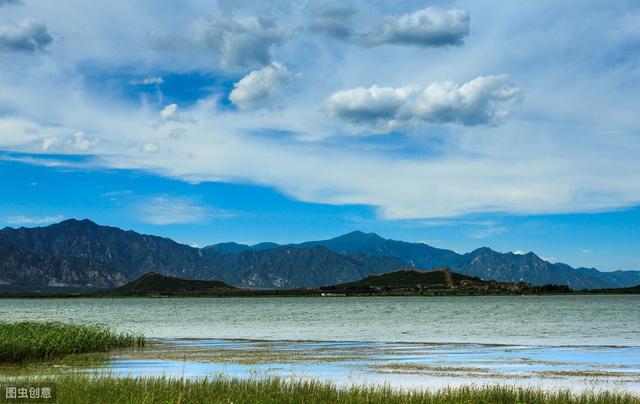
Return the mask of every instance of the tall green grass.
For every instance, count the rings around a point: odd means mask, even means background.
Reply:
[[[107,351],[112,348],[123,347],[144,346],[144,338],[141,334],[114,331],[106,327],[98,325],[87,325],[53,322],[20,322],[14,323],[0,322],[0,362],[19,362],[55,359],[69,354]]]
[[[575,394],[565,391],[551,392],[539,389],[501,386],[451,388],[442,390],[405,392],[383,387],[354,387],[341,389],[331,384],[311,381],[255,380],[242,380],[218,378],[201,380],[185,380],[159,377],[144,378],[91,377],[75,374],[52,379],[39,381],[52,384],[59,402],[70,403],[233,403],[303,403],[307,404],[326,403],[372,404],[376,403],[403,404],[407,403],[452,404],[515,404],[640,404],[640,398],[626,393],[611,392]]]

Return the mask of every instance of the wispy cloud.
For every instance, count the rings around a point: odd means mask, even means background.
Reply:
[[[59,215],[43,216],[38,216],[18,215],[7,217],[5,220],[7,224],[14,225],[32,225],[49,224],[61,221],[66,217],[64,215],[58,214]]]
[[[478,239],[488,238],[500,235],[508,231],[507,227],[499,225],[493,221],[477,222],[475,228],[471,228],[465,231],[465,234],[469,237],[473,238]]]
[[[640,73],[633,49],[637,43],[636,18],[637,10],[621,0],[577,8],[569,20],[561,2],[545,1],[522,4],[494,1],[483,7],[466,0],[455,4],[467,13],[414,12],[418,7],[397,3],[382,5],[325,1],[305,14],[306,2],[294,2],[265,14],[256,12],[265,2],[244,2],[234,16],[212,7],[211,18],[200,15],[194,1],[179,9],[185,14],[167,24],[165,11],[135,1],[125,13],[112,2],[105,2],[97,14],[90,2],[74,1],[74,7],[61,7],[55,2],[24,1],[19,14],[45,17],[56,31],[50,44],[45,31],[32,24],[4,31],[4,50],[22,48],[0,63],[0,104],[5,112],[0,119],[0,148],[31,164],[141,170],[186,181],[217,181],[265,185],[300,201],[341,205],[368,205],[384,219],[414,219],[460,217],[476,213],[539,214],[594,212],[636,206],[640,201],[640,127],[636,111]],[[127,79],[111,91],[95,91],[89,83],[99,69],[129,69],[138,79],[162,77],[167,80],[201,73],[222,82],[204,96],[180,90],[157,108],[141,101],[139,108],[122,94],[136,92]],[[307,78],[281,90],[288,102],[282,110],[227,108],[231,86],[251,70],[269,66],[275,59]],[[375,141],[351,136],[375,127],[392,128],[397,121],[422,124],[416,133],[400,130]],[[379,33],[373,47],[346,46],[341,38],[355,33]],[[511,84],[491,74],[505,72],[527,95],[510,116]],[[348,91],[332,103],[336,121],[327,120],[322,102],[341,90]],[[268,87],[243,99],[274,102]],[[408,83],[418,83],[420,90],[405,98],[401,90]],[[90,154],[92,159],[65,161],[60,155]],[[444,50],[433,39],[451,31]],[[257,133],[290,133],[288,137],[253,136]],[[502,231],[496,228],[475,233],[480,236]],[[147,27],[164,29],[167,34],[150,33]],[[78,18],[87,28],[108,27],[78,31]],[[221,74],[220,68],[235,70],[233,75]]]
[[[133,85],[159,85],[164,83],[164,79],[160,76],[151,76],[143,79],[134,79],[130,80],[130,84]]]
[[[112,191],[106,192],[101,194],[102,196],[110,198],[111,197],[116,197],[127,196],[133,194],[133,190],[115,190],[117,191]]]
[[[236,213],[201,204],[189,198],[183,197],[156,196],[139,204],[137,208],[139,218],[144,222],[156,225],[187,224],[192,224],[205,223],[213,219],[222,219],[234,217]]]
[[[131,195],[133,195],[134,192],[131,190],[125,189],[127,190],[118,190],[106,192],[102,193],[101,196],[108,199],[109,201],[114,202],[118,201]]]

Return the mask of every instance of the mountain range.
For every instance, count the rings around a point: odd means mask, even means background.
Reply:
[[[533,253],[523,254],[501,253],[485,247],[463,254],[422,244],[385,239],[373,233],[353,232],[332,239],[285,245],[262,243],[251,246],[237,243],[222,243],[202,248],[196,248],[181,244],[169,239],[97,224],[89,220],[71,219],[45,227],[25,228],[5,228],[0,231],[0,289],[41,290],[56,288],[108,288],[120,286],[149,272],[184,278],[221,281],[233,286],[255,288],[312,288],[355,281],[372,275],[409,267],[426,270],[445,267],[465,275],[503,282],[526,282],[534,285],[561,284],[577,289],[611,288],[628,287],[640,284],[640,271],[601,272],[592,268],[573,268],[566,264],[546,262]]]

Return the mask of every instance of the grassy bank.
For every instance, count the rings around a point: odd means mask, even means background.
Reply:
[[[70,354],[78,353],[103,352],[113,348],[124,347],[144,346],[144,336],[128,332],[117,332],[103,326],[72,324],[53,322],[20,322],[16,323],[0,322],[0,362],[19,362],[54,359]]]
[[[401,392],[387,388],[373,388],[356,387],[345,389],[340,389],[330,384],[315,382],[288,382],[280,380],[268,380],[264,381],[215,379],[191,381],[163,378],[117,378],[105,377],[91,378],[79,375],[67,375],[44,382],[51,384],[59,401],[66,403],[233,403],[351,403],[438,403],[447,404],[498,403],[511,404],[516,403],[539,404],[546,403],[579,404],[640,404],[640,398],[622,393],[596,393],[574,394],[567,392],[546,392],[542,390],[511,387],[467,387],[426,392]]]

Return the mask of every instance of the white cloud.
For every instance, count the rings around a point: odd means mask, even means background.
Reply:
[[[52,43],[53,39],[45,24],[31,19],[27,19],[17,23],[4,25],[0,25],[0,52],[29,52],[44,51]]]
[[[216,52],[220,57],[222,67],[230,70],[249,68],[265,65],[271,63],[271,51],[274,46],[282,42],[286,36],[285,32],[281,30],[270,21],[253,17],[240,18],[214,17],[197,19],[185,32],[180,34],[157,31],[150,33],[149,38],[153,47],[159,50],[177,50],[192,49]]]
[[[466,126],[489,125],[498,123],[507,117],[520,98],[521,91],[516,87],[508,83],[506,75],[481,76],[461,85],[451,82],[435,82],[426,86],[415,84],[395,88],[374,86],[367,88],[361,87],[336,92],[325,100],[325,108],[330,117],[354,124],[362,124],[374,127],[383,132],[405,128],[410,125],[426,122],[435,124],[454,123]]]
[[[382,23],[376,30],[359,36],[359,41],[366,45],[399,44],[426,47],[433,47],[451,45],[460,45],[469,34],[470,30],[469,24],[470,20],[468,12],[456,9],[448,10],[428,7],[409,14],[405,14],[398,16],[387,16]]]
[[[37,58],[22,54],[1,55],[0,72],[0,158],[47,166],[137,169],[186,181],[220,181],[257,184],[275,188],[293,199],[320,203],[369,205],[384,218],[441,218],[480,212],[497,212],[521,214],[591,212],[624,208],[640,204],[640,126],[637,115],[640,74],[634,52],[638,37],[618,28],[617,21],[630,10],[627,2],[614,0],[606,4],[590,0],[568,16],[561,2],[546,0],[523,3],[490,1],[482,4],[465,0],[455,3],[473,17],[473,36],[466,38],[467,45],[437,52],[403,46],[351,47],[300,28],[280,42],[273,42],[259,58],[249,58],[260,67],[277,60],[304,76],[281,110],[238,110],[220,107],[221,91],[208,98],[181,103],[177,113],[186,113],[199,121],[199,125],[178,125],[172,121],[156,129],[148,123],[159,120],[159,110],[147,104],[138,107],[119,91],[95,91],[90,80],[107,72],[129,69],[138,76],[197,74],[208,76],[222,60],[220,36],[209,41],[194,28],[183,29],[203,12],[195,2],[184,1],[184,6],[151,7],[144,1],[130,3],[125,14],[116,3],[68,0],[63,8],[56,2],[27,2],[19,9],[2,8],[2,12],[28,14],[41,21],[55,21],[56,49]],[[401,124],[426,126],[415,131],[427,136],[398,135],[375,138],[340,136],[353,127],[326,118],[321,103],[337,89],[369,88],[374,82],[396,90],[411,82],[423,85],[451,80],[460,83],[488,72],[507,72],[520,87],[527,89],[527,102],[500,125],[438,125],[438,119],[448,122],[447,114],[437,111]],[[399,14],[422,7],[418,2],[358,7],[357,22],[371,25],[355,31],[375,33],[382,14]],[[65,159],[46,154],[78,154],[66,140],[79,130],[96,141],[89,158]],[[301,24],[301,3],[291,3],[292,14],[269,14],[288,33]],[[147,31],[159,28],[172,33],[173,48],[148,49]],[[347,115],[359,131],[376,124]],[[51,136],[61,141],[43,153],[43,140]],[[236,15],[256,15],[246,1]],[[145,144],[161,145],[156,153],[142,153]],[[454,107],[453,117],[468,123],[467,116]],[[380,131],[395,117],[385,114]],[[235,16],[223,15],[212,19],[238,20]],[[397,117],[408,120],[410,116],[398,109]],[[416,107],[417,100],[401,105]],[[444,91],[456,98],[457,91]]]
[[[523,255],[527,254],[523,251],[521,250],[520,250],[513,251],[513,254],[518,255]]]
[[[251,109],[261,107],[269,107],[281,94],[283,89],[293,81],[294,77],[286,68],[277,62],[273,62],[272,64],[261,69],[252,71],[238,82],[234,84],[234,88],[229,95],[229,100],[242,109]]]
[[[584,249],[580,250],[581,253],[586,254],[590,254],[591,252],[591,250],[587,249]]]
[[[165,106],[159,113],[160,121],[155,124],[155,128],[161,127],[164,123],[168,122],[185,123],[190,123],[195,124],[196,120],[192,116],[187,113],[180,112],[177,104],[173,103]]]
[[[160,111],[160,115],[161,119],[165,120],[169,120],[173,118],[176,114],[178,108],[177,104],[173,103],[175,104],[170,104],[166,106]]]
[[[130,84],[135,85],[159,85],[164,83],[164,79],[160,76],[151,76],[143,79],[135,79],[130,81]]]
[[[144,222],[157,225],[204,223],[215,218],[227,218],[235,216],[230,212],[211,208],[200,204],[188,198],[159,196],[148,200],[138,206],[139,218]]]
[[[64,219],[64,215],[39,216],[15,215],[17,216],[10,216],[5,219],[6,223],[13,225],[35,225],[48,224],[58,222]]]
[[[316,0],[308,4],[312,30],[361,46],[375,46],[388,44],[405,45],[410,45],[422,47],[436,47],[461,45],[470,32],[470,17],[467,11],[456,9],[444,9],[429,7],[405,14],[384,16],[383,21],[375,28],[371,30],[359,30],[354,27],[355,8],[347,3],[334,0]]]
[[[86,138],[84,132],[75,132],[72,139],[67,140],[67,144],[71,145],[74,150],[81,151],[86,151],[90,149],[95,143],[95,141]]]
[[[465,232],[467,236],[472,238],[479,239],[494,237],[504,233],[508,231],[507,227],[491,224],[486,226],[474,229],[471,229]]]
[[[119,190],[115,191],[111,191],[102,193],[101,196],[105,197],[111,200],[116,200],[122,197],[124,197],[129,196],[133,194],[133,190]]]

